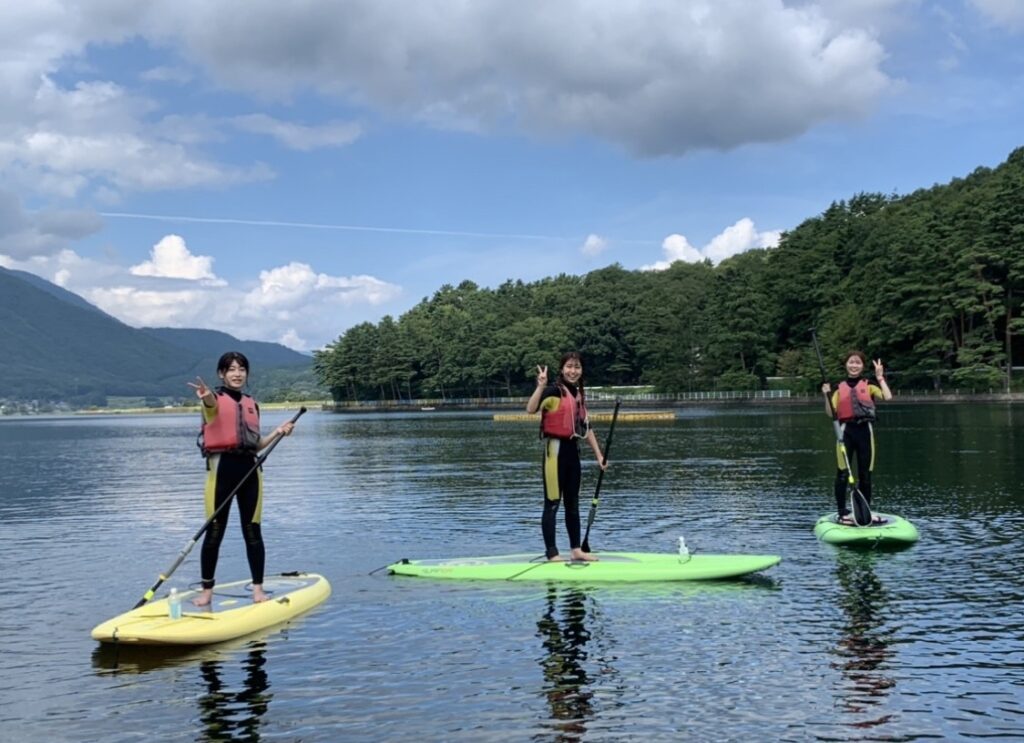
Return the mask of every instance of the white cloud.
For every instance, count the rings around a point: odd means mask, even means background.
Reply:
[[[336,121],[316,126],[307,126],[279,120],[264,114],[254,114],[235,118],[233,122],[241,130],[268,135],[276,139],[288,148],[301,151],[308,151],[325,147],[336,147],[348,145],[357,140],[362,133],[362,129],[357,123]]]
[[[136,286],[122,284],[103,287],[93,287],[82,289],[79,293],[102,310],[135,327],[211,327],[207,318],[220,307],[217,292],[198,285],[194,288],[184,289],[147,289]],[[229,326],[219,325],[215,329],[230,332]]]
[[[986,18],[995,23],[1014,31],[1024,30],[1024,3],[1019,0],[970,0],[973,4]]]
[[[753,221],[748,218],[742,218],[734,224],[715,237],[711,241],[702,251],[706,257],[716,264],[727,258],[754,248],[776,247],[781,236],[781,231],[758,232],[755,228]]]
[[[22,259],[0,254],[0,264],[7,268],[27,271],[47,279],[60,286],[84,297],[89,287],[119,282],[125,273],[124,269],[115,265],[84,258],[71,249],[63,249],[49,255],[36,255]]]
[[[317,348],[336,336],[347,325],[345,312],[337,312],[338,305],[352,311],[361,320],[366,309],[400,297],[401,288],[370,276],[339,277],[316,272],[307,264],[292,263],[259,272],[258,285],[248,290],[220,282],[220,287],[207,280],[194,287],[181,288],[180,282],[154,287],[143,285],[130,286],[122,284],[105,289],[88,291],[87,298],[109,313],[133,325],[152,325],[178,327],[213,327],[241,338],[278,340],[298,350],[309,350],[305,337],[313,338]],[[166,278],[174,273],[179,277],[189,269],[194,277],[205,271],[175,248],[163,255],[162,272],[149,275]],[[303,338],[295,331],[297,327],[303,328]]]
[[[674,234],[665,238],[662,245],[665,260],[642,266],[640,270],[665,270],[675,261],[694,263],[707,259],[717,264],[729,257],[754,248],[768,248],[777,246],[781,237],[781,231],[773,230],[762,232],[757,231],[753,222],[748,218],[742,218],[715,237],[705,246],[699,249],[690,244],[686,237],[680,234]]]
[[[297,307],[314,295],[332,302],[350,305],[363,303],[373,305],[381,304],[399,296],[401,288],[370,276],[336,277],[314,272],[308,264],[293,262],[287,265],[259,272],[260,285],[246,295],[246,307],[256,313],[265,310],[287,311]]]
[[[89,45],[116,44],[142,30],[147,12],[126,2],[114,0],[82,9],[71,3],[52,2],[0,7],[0,42],[4,51],[0,66],[0,175],[8,185],[29,192],[72,198],[90,187],[98,189],[140,190],[219,186],[271,177],[270,169],[258,163],[236,166],[219,163],[201,154],[188,139],[175,139],[173,128],[162,126],[162,103],[111,81],[95,78],[104,72],[82,66],[83,55]]]
[[[290,348],[297,350],[306,350],[309,348],[307,343],[302,337],[298,335],[294,329],[288,328],[277,340],[277,342]]]
[[[608,240],[595,234],[589,234],[580,249],[583,254],[589,257],[597,256],[606,250],[608,246]]]
[[[347,277],[318,273],[306,264],[293,263],[260,272],[256,286],[249,288],[244,278],[232,283],[172,276],[191,270],[193,275],[203,272],[201,267],[178,262],[168,258],[153,251],[155,274],[143,275],[114,264],[81,257],[69,249],[53,255],[17,260],[0,254],[0,266],[33,272],[79,295],[107,313],[132,326],[207,328],[223,331],[242,339],[277,341],[301,351],[322,347],[346,328],[363,321],[377,322],[380,305],[402,296],[402,288],[371,276],[360,275]]]
[[[191,254],[182,237],[172,234],[164,237],[151,249],[150,260],[131,267],[128,272],[136,276],[141,276],[186,279],[195,281],[206,280],[215,285],[224,285],[223,281],[219,280],[213,272],[212,267],[214,259],[209,256],[199,256]]]
[[[704,259],[699,250],[691,245],[685,236],[678,234],[672,234],[665,238],[662,244],[662,249],[666,259],[652,264],[641,266],[640,270],[666,270],[674,261],[682,261],[691,263],[698,262]]]
[[[127,132],[115,132],[81,135],[72,135],[62,132],[40,130],[27,135],[14,158],[31,173],[41,173],[56,178],[66,174],[99,179],[123,189],[148,190],[188,188],[199,186],[222,185],[269,178],[272,174],[268,167],[258,164],[246,169],[226,167],[192,156],[184,146],[178,143],[155,141]],[[74,196],[80,188],[61,188],[61,195]]]
[[[480,130],[512,125],[540,135],[582,133],[614,142],[642,155],[679,154],[698,148],[726,149],[750,142],[775,141],[799,135],[820,122],[866,115],[891,83],[881,67],[885,54],[868,17],[855,23],[853,13],[826,16],[815,2],[790,7],[779,1],[720,0],[699,5],[662,0],[641,5],[580,0],[555,3],[530,3],[513,12],[504,0],[457,4],[436,0],[401,7],[370,0],[334,2],[335,12],[325,12],[323,6],[250,1],[240,21],[236,5],[183,0],[173,8],[162,6],[151,18],[191,62],[204,68],[222,86],[286,98],[305,89],[433,122]],[[861,0],[860,8],[888,13],[891,2]],[[377,34],[364,29],[386,29],[387,43]]]
[[[540,136],[582,134],[612,142],[640,155],[677,155],[700,148],[722,149],[795,137],[824,121],[865,117],[889,87],[878,27],[901,4],[896,0],[850,0],[832,3],[732,0],[698,4],[656,0],[643,4],[573,0],[553,4],[534,0],[513,8],[503,0],[456,4],[439,0],[400,5],[363,0],[294,4],[265,0],[240,2],[107,0],[99,4],[55,0],[0,10],[0,38],[8,63],[0,64],[0,171],[19,163],[41,176],[82,174],[126,188],[174,188],[268,177],[265,170],[216,163],[181,141],[159,138],[160,104],[112,82],[100,80],[60,86],[92,47],[139,39],[162,51],[172,62],[143,72],[144,80],[186,80],[181,70],[193,70],[199,83],[286,102],[309,91],[393,115],[479,131],[513,127]],[[302,125],[258,116],[241,122],[296,148],[344,145],[360,135],[354,124]],[[993,14],[1009,7],[991,0],[978,0]]]

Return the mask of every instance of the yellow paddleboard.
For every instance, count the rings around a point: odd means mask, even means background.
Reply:
[[[330,583],[323,576],[312,573],[297,573],[267,577],[262,585],[270,597],[266,602],[253,603],[245,580],[216,585],[211,605],[201,608],[193,606],[192,601],[198,594],[198,590],[188,590],[180,593],[182,616],[176,619],[169,617],[169,603],[166,595],[102,623],[92,630],[92,637],[102,642],[147,645],[201,645],[222,642],[260,631],[289,621],[322,603],[331,593]]]

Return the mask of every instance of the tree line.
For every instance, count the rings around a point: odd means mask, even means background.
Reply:
[[[537,364],[555,365],[563,350],[581,351],[588,385],[652,385],[660,391],[763,389],[773,377],[786,377],[790,388],[808,392],[821,382],[817,361],[809,341],[815,327],[832,377],[841,376],[840,356],[855,347],[884,360],[892,385],[907,388],[1016,389],[1012,366],[1024,363],[1022,300],[1024,293],[1024,148],[1017,149],[998,168],[979,168],[967,177],[902,196],[862,193],[840,202],[783,235],[777,248],[750,250],[718,264],[675,262],[665,271],[628,271],[617,264],[579,276],[564,274],[534,282],[508,281],[492,290],[467,281],[443,287],[398,318],[355,325],[315,356],[314,370],[336,400],[514,396],[529,392]]]

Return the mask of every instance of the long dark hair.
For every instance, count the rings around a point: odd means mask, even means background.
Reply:
[[[559,364],[559,371],[557,379],[558,384],[567,387],[569,384],[562,374],[562,370],[566,363],[571,360],[575,360],[579,362],[580,366],[585,369],[582,358],[579,352],[575,351],[569,351],[562,355]],[[581,401],[585,401],[584,384],[584,377],[582,373],[579,379],[575,386],[577,387]]]

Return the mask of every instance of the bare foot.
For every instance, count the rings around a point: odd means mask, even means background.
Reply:
[[[598,561],[599,559],[597,556],[591,553],[585,552],[581,549],[572,549],[572,559],[578,561]]]
[[[260,603],[268,600],[269,596],[264,592],[261,585],[253,584],[252,587],[252,597],[254,603]]]
[[[553,556],[548,558],[548,561],[555,562],[564,562],[565,558],[559,554],[557,554]]]
[[[209,606],[212,600],[213,590],[211,589],[202,589],[198,597],[192,601],[193,605],[197,607]]]

